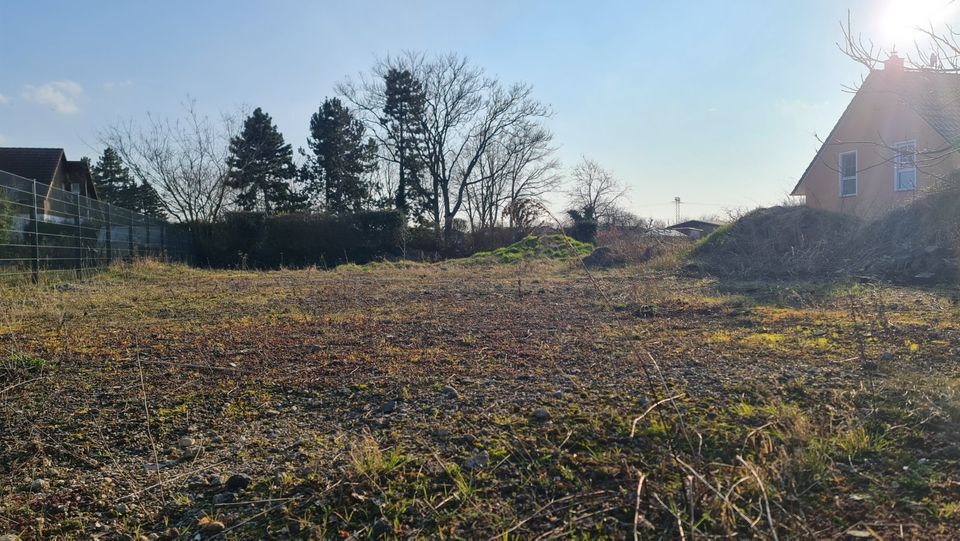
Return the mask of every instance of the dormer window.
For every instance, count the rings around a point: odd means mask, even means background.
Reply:
[[[858,188],[857,183],[857,155],[856,151],[842,153],[839,155],[840,197],[852,197],[857,195]]]
[[[895,144],[895,149],[896,153],[894,161],[895,180],[895,191],[912,191],[916,190],[917,179],[916,160],[916,145],[915,141],[907,141]]]

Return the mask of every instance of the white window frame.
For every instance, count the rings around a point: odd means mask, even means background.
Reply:
[[[916,166],[917,147],[915,140],[906,140],[894,144],[895,155],[894,158],[894,191],[899,192],[909,192],[917,190],[918,178],[918,174]],[[913,168],[900,168],[900,146],[913,145]],[[909,188],[903,188],[899,181],[901,172],[906,172],[911,170],[914,174],[913,181],[913,187]]]
[[[855,150],[839,153],[838,158],[838,175],[839,179],[838,186],[838,193],[841,198],[854,197],[858,195],[859,189],[858,169],[859,163],[856,149]],[[855,167],[853,176],[843,177],[843,157],[851,154],[854,156]],[[854,182],[854,192],[850,194],[844,194],[843,190],[844,180],[850,180],[851,178]]]

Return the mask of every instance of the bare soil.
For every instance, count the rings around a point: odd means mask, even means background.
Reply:
[[[691,538],[709,535],[768,538],[956,539],[960,521],[960,321],[955,292],[877,286],[799,283],[717,283],[636,267],[586,273],[575,264],[467,265],[463,264],[346,266],[334,271],[207,272],[149,262],[118,268],[82,282],[0,289],[0,532],[27,539],[362,538]]]

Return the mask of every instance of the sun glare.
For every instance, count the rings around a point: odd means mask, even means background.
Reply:
[[[922,36],[916,27],[927,27],[932,23],[935,27],[949,21],[948,17],[957,10],[954,0],[887,0],[881,23],[885,39],[888,41],[889,45],[902,49],[908,49],[913,42]]]

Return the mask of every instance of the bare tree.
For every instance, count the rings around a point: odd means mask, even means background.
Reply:
[[[502,222],[511,227],[520,227],[515,218],[528,214],[507,211],[511,208],[515,211],[537,204],[543,204],[545,195],[559,186],[559,162],[553,158],[552,133],[535,122],[529,122],[492,144],[484,154],[477,168],[477,182],[468,186],[466,205],[471,224],[479,228],[495,226]]]
[[[583,156],[581,161],[572,171],[572,184],[568,193],[570,207],[584,219],[598,222],[602,221],[615,211],[619,202],[625,195],[627,190],[611,171],[605,169],[596,162]]]
[[[912,50],[898,52],[893,48],[888,48],[876,43],[853,29],[850,12],[848,10],[847,21],[840,24],[844,40],[836,45],[845,55],[871,70],[882,64],[894,53],[904,58],[904,66],[910,69],[919,69],[950,72],[960,72],[960,32],[955,31],[951,25],[945,25],[940,30],[931,23],[915,28],[920,38],[913,41]]]
[[[504,174],[510,161],[489,155],[499,145],[507,145],[511,139],[531,129],[551,114],[546,106],[533,99],[531,87],[523,84],[503,85],[498,79],[487,76],[483,70],[470,64],[466,58],[453,54],[442,55],[428,59],[417,53],[408,53],[398,58],[389,58],[378,63],[374,70],[375,78],[360,78],[359,82],[349,82],[338,85],[338,91],[365,113],[367,123],[375,130],[380,141],[386,143],[392,139],[380,117],[385,99],[382,75],[390,69],[409,70],[421,86],[425,97],[421,130],[423,140],[418,151],[428,177],[420,195],[425,202],[430,219],[442,228],[446,238],[453,231],[455,218],[465,208],[468,191],[472,186],[491,180],[493,173]],[[541,149],[549,148],[550,137],[546,137]],[[518,178],[528,169],[519,168]],[[383,148],[389,152],[391,145],[383,144]]]
[[[156,189],[167,212],[181,222],[216,220],[229,202],[226,180],[228,173],[227,160],[230,136],[236,132],[243,115],[222,114],[220,119],[214,120],[199,113],[194,100],[189,99],[183,104],[184,114],[178,118],[161,119],[148,114],[146,122],[139,124],[132,120],[122,121],[105,128],[99,135],[101,143],[114,149],[138,179]]]

